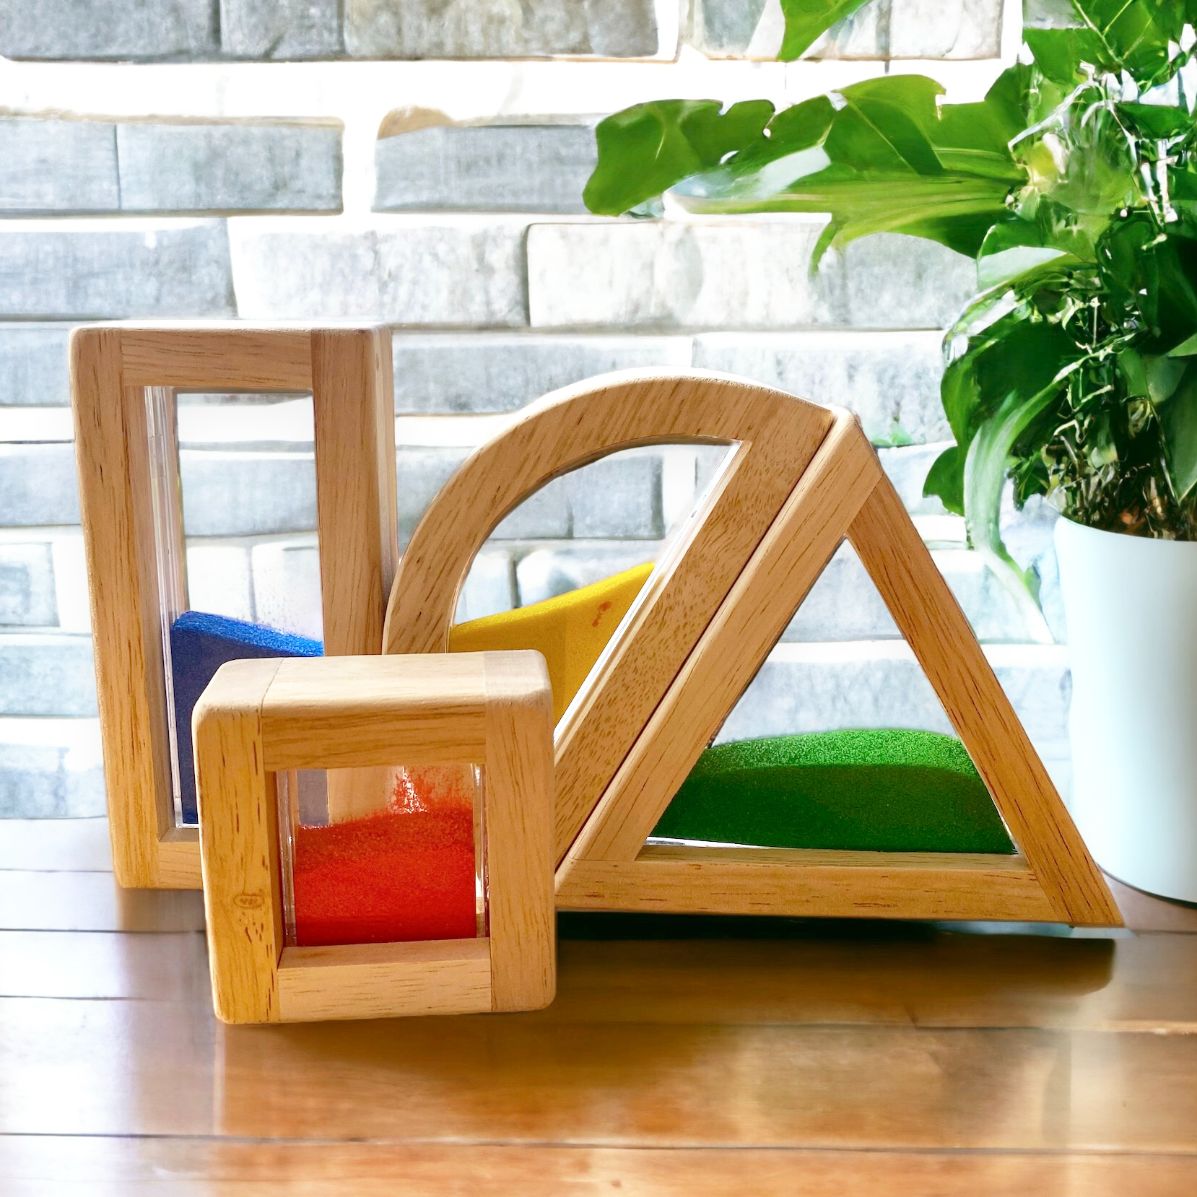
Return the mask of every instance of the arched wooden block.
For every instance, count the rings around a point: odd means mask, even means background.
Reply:
[[[556,729],[556,852],[561,861],[622,758],[628,751],[823,440],[834,418],[832,411],[782,393],[718,374],[619,373],[553,394],[523,410],[505,432],[477,451],[445,485],[422,518],[400,563],[386,616],[384,652],[445,652],[458,594],[475,555],[504,515],[553,478],[618,450],[649,444],[691,442],[734,444],[728,463],[638,597],[621,628]]]

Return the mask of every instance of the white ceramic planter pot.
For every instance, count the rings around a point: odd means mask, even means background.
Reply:
[[[1073,687],[1070,726],[1073,765],[1072,814],[1097,862],[1111,875],[1137,888],[1170,898],[1197,903],[1197,543],[1155,540],[1096,530],[1061,518],[1055,536],[1070,648]]]

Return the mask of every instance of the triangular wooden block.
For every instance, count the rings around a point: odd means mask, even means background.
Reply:
[[[731,463],[653,577],[560,725],[557,734],[557,905],[569,909],[1052,921],[1113,926],[1122,921],[1103,881],[962,614],[853,415],[719,377],[696,375],[617,377],[547,398],[469,460],[434,501],[399,568],[384,634],[385,652],[443,651],[458,591],[477,549],[504,515],[547,480],[614,450],[655,441],[722,440],[737,444]],[[645,845],[653,827],[845,536],[852,542],[978,768],[1019,851],[1017,855],[861,852]]]
[[[1115,926],[1122,921],[1103,881],[957,604],[858,424],[837,423],[605,792],[558,872],[558,904],[564,908],[1055,921]],[[879,853],[645,845],[654,826],[845,536],[852,542],[978,768],[1020,853],[1012,856],[935,853]]]

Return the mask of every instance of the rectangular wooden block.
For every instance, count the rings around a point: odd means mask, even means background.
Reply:
[[[123,887],[199,888],[201,875],[197,829],[176,824],[162,622],[181,613],[187,594],[174,420],[174,394],[179,389],[310,391],[313,397],[318,530],[325,653],[333,655],[377,652],[381,641],[383,613],[397,558],[391,337],[386,327],[259,327],[227,323],[172,325],[118,323],[78,328],[71,338],[71,375],[83,527],[90,585],[99,707],[115,876]],[[149,395],[164,418],[155,423],[146,413]],[[170,540],[169,555],[157,542]]]

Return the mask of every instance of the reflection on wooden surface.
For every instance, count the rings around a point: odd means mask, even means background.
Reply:
[[[77,819],[13,819],[0,821],[0,869],[16,869],[38,871],[112,871],[111,852],[106,818],[81,818]]]
[[[689,1197],[724,1197],[731,1192],[761,1197],[878,1197],[959,1197],[967,1193],[993,1197],[1173,1197],[1197,1188],[1197,1158],[1087,1154],[855,1152],[770,1149],[666,1149],[503,1145],[238,1143],[177,1140],[91,1140],[19,1137],[0,1140],[0,1174],[9,1177],[8,1197],[126,1197],[130,1194],[169,1194],[173,1197],[214,1197],[218,1194],[263,1197],[300,1193],[332,1197],[393,1197],[397,1194],[427,1194],[433,1197],[544,1197],[620,1193],[657,1197],[685,1192]]]
[[[1032,934],[882,923],[566,920],[557,1003],[537,1014],[259,1028],[222,1028],[211,1017],[204,944],[181,894],[140,894],[122,908],[105,873],[6,868],[0,864],[0,1087],[0,1190],[4,1195],[247,1194],[499,1193],[626,1192],[874,1194],[1161,1195],[1197,1193],[1197,936],[1174,932],[1073,937],[1051,928]]]
[[[47,872],[0,869],[0,928],[7,930],[36,930],[156,932],[203,930],[204,924],[202,893],[198,891],[157,891],[119,888],[110,872]]]

